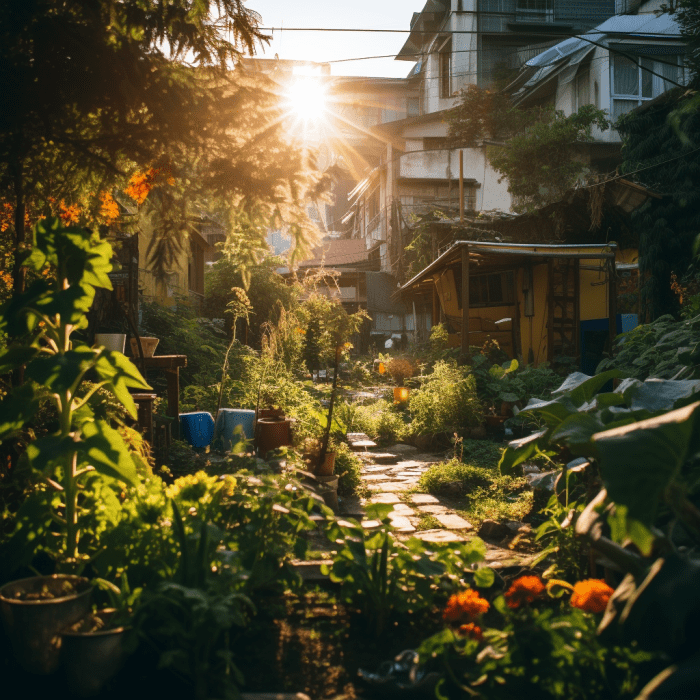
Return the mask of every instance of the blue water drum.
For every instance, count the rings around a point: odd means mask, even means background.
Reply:
[[[201,448],[209,446],[212,440],[214,432],[214,420],[211,414],[207,412],[193,412],[189,413],[180,414],[180,423],[181,433],[184,439],[193,447]]]
[[[235,409],[226,408],[219,410],[214,433],[216,441],[221,440],[222,449],[229,450],[244,437],[248,440],[252,440],[254,436],[255,410]],[[235,431],[240,425],[243,435]]]

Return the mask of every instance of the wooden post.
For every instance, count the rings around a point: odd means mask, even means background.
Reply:
[[[175,439],[179,439],[180,435],[179,414],[179,368],[171,369],[164,369],[167,381],[167,390],[168,412],[174,419],[173,434]]]
[[[461,149],[459,152],[459,194],[460,202],[459,200],[460,223],[463,223],[464,219],[464,165],[463,152]]]
[[[608,295],[609,309],[608,313],[609,317],[609,327],[610,353],[612,357],[614,347],[614,341],[617,334],[616,329],[616,318],[617,314],[616,301],[616,268],[615,259],[609,260],[609,272]]]
[[[440,321],[440,302],[435,282],[433,282],[432,295],[432,326],[438,325]]]
[[[461,349],[462,353],[469,354],[469,272],[469,245],[464,245],[461,250],[462,287],[461,295],[462,297],[462,321],[461,344]]]

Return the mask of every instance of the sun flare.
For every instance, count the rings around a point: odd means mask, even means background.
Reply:
[[[326,105],[326,93],[323,85],[318,81],[312,78],[303,78],[297,80],[290,88],[288,94],[291,111],[295,113],[301,119],[306,122],[320,119],[325,111]]]

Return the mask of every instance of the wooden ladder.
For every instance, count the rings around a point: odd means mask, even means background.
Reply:
[[[580,353],[580,287],[579,260],[571,258],[551,259],[548,264],[549,278],[548,311],[548,357],[550,361],[559,356],[578,357]]]

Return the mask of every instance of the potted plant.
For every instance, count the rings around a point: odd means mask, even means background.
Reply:
[[[404,386],[405,380],[413,375],[414,369],[412,363],[408,360],[404,358],[394,358],[387,364],[387,370],[397,386],[394,389],[394,403],[404,403],[408,401],[410,390]]]
[[[9,572],[30,563],[33,552],[42,541],[54,547],[60,571],[79,572],[90,557],[79,550],[80,537],[78,496],[86,475],[93,471],[133,484],[138,480],[138,468],[147,469],[139,456],[129,450],[119,432],[92,410],[98,388],[107,389],[135,420],[138,412],[128,388],[150,389],[132,363],[122,353],[109,351],[102,347],[90,347],[72,339],[73,331],[87,327],[86,312],[90,309],[97,287],[112,289],[108,275],[112,253],[110,245],[86,229],[75,227],[63,228],[58,219],[41,220],[34,228],[32,251],[23,264],[38,273],[50,266],[56,273],[52,281],[41,276],[23,295],[6,303],[0,310],[0,331],[16,339],[0,356],[0,375],[24,366],[24,377],[30,381],[9,391],[0,404],[0,440],[10,438],[32,419],[40,406],[39,391],[54,404],[59,426],[55,432],[30,442],[22,458],[24,465],[34,471],[45,485],[26,500],[17,516],[19,526],[4,549],[3,564]],[[3,621],[19,660],[35,657],[32,670],[47,673],[57,666],[60,644],[43,632],[29,635],[20,621],[29,612],[45,621],[36,623],[36,630],[56,628],[54,607],[74,611],[59,626],[68,626],[82,617],[90,603],[82,582],[58,577],[17,580],[0,590]],[[87,374],[91,372],[93,383],[88,392],[80,391]],[[80,613],[66,598],[80,600]],[[69,584],[73,589],[67,597],[62,589]],[[57,537],[48,537],[50,522]]]
[[[340,303],[331,300],[323,295],[315,293],[309,302],[317,307],[318,316],[323,317],[321,343],[325,350],[326,357],[331,356],[333,364],[333,378],[326,421],[315,471],[324,474],[333,473],[335,454],[328,449],[333,421],[333,411],[338,388],[339,366],[342,354],[351,347],[348,338],[358,332],[364,320],[370,318],[363,308],[352,314],[348,314]]]

